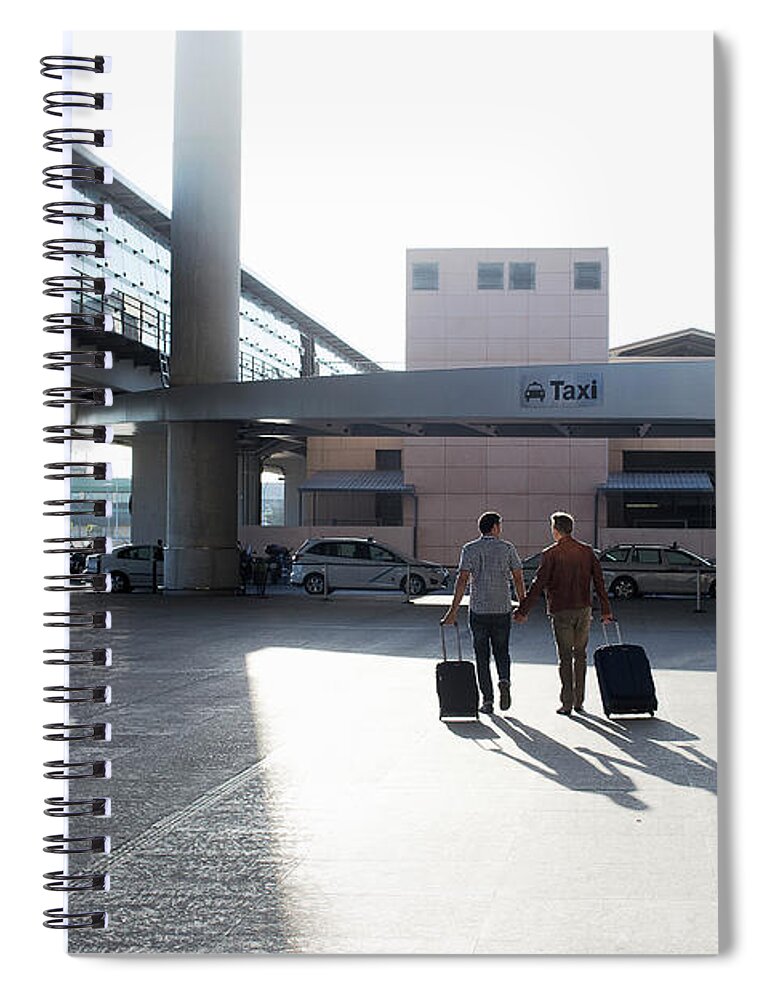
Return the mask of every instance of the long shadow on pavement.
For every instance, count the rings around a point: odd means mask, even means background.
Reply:
[[[635,796],[638,787],[611,759],[602,760],[605,770],[599,768],[578,753],[536,729],[517,720],[494,715],[493,719],[498,732],[485,724],[448,724],[448,728],[458,736],[475,740],[483,751],[499,754],[548,780],[570,790],[604,795],[623,808],[641,811],[649,807]],[[526,757],[513,753],[499,745],[485,745],[481,741],[486,739],[499,740],[506,735]]]
[[[585,728],[602,736],[625,755],[632,757],[631,761],[585,747],[577,746],[576,750],[593,757],[604,766],[619,765],[625,768],[654,775],[673,784],[706,790],[717,794],[717,762],[690,744],[698,740],[698,736],[663,719],[629,719],[622,722],[584,713],[571,717]],[[672,747],[665,743],[685,744],[689,745]]]
[[[511,717],[491,716],[495,729],[481,722],[474,724],[448,724],[448,728],[457,735],[475,741],[483,751],[502,755],[546,779],[571,790],[605,795],[624,809],[644,810],[649,807],[637,797],[638,789],[628,771],[651,775],[673,784],[716,792],[717,765],[715,761],[690,744],[699,739],[695,734],[664,720],[646,719],[615,721],[584,713],[573,715],[574,721],[602,737],[625,756],[619,756],[584,746],[568,747],[533,727]],[[526,757],[513,753],[502,745],[489,745],[486,741],[499,739],[506,735]],[[664,745],[676,742],[676,747]]]

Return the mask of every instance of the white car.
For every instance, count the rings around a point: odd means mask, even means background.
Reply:
[[[302,586],[310,595],[322,595],[337,589],[383,590],[401,590],[413,596],[420,596],[430,590],[440,589],[446,585],[449,575],[443,566],[409,557],[371,538],[329,537],[307,539],[294,554],[290,582],[295,586]]]
[[[153,554],[156,562],[156,584],[163,586],[163,549],[156,545],[126,545],[118,548],[108,555],[90,556],[86,559],[85,573],[109,573],[111,577],[111,592],[123,593],[138,589],[151,589],[153,584]]]

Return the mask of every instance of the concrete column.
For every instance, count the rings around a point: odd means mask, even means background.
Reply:
[[[231,590],[237,586],[238,572],[237,541],[237,470],[236,429],[230,425],[217,422],[171,423],[168,430],[168,463],[170,488],[168,498],[168,531],[165,590]]]
[[[262,464],[258,456],[249,452],[242,452],[239,461],[240,502],[239,523],[243,525],[261,525],[262,490],[261,485]]]
[[[181,32],[177,33],[174,121],[171,303],[172,322],[171,386],[237,381],[240,273],[241,40],[238,32]],[[233,590],[237,585],[237,462],[235,426],[212,422],[168,424],[168,509],[166,590]]]
[[[174,120],[171,300],[172,336],[171,372],[172,386],[237,381],[240,279],[241,43],[239,32],[177,32]]]
[[[167,446],[165,427],[140,427],[132,439],[132,492],[131,539],[134,544],[153,544],[159,539],[166,540],[167,532]]]

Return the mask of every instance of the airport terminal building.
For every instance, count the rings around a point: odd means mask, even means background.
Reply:
[[[409,249],[406,261],[406,373],[499,368],[511,373],[517,418],[506,423],[506,401],[490,400],[494,420],[411,423],[396,418],[351,424],[298,420],[267,428],[243,419],[237,430],[238,539],[261,550],[269,541],[296,547],[308,535],[369,534],[422,558],[454,565],[460,545],[475,533],[475,521],[482,509],[498,509],[505,519],[505,532],[524,557],[548,544],[547,517],[556,508],[573,512],[581,537],[601,547],[616,541],[676,542],[709,557],[715,554],[715,459],[713,435],[692,428],[669,438],[640,418],[608,426],[607,436],[585,427],[613,393],[612,372],[622,367],[626,378],[641,361],[700,366],[715,359],[715,335],[693,328],[610,349],[608,293],[610,257],[607,248]],[[79,375],[90,384],[110,385],[118,399],[149,392],[161,413],[163,392],[174,392],[174,356],[170,285],[171,247],[169,214],[124,178],[115,176],[108,195],[112,211],[105,219],[82,219],[82,237],[112,244],[111,256],[86,256],[78,267],[111,280],[104,300],[82,296],[72,309],[111,314],[113,324],[98,339],[116,357],[112,370]],[[341,390],[362,375],[397,379],[322,326],[244,267],[241,271],[238,379],[256,386],[285,380],[286,391],[330,378]],[[121,523],[121,536],[141,545],[167,536],[167,430],[162,418],[141,424],[126,423],[116,440],[131,447],[130,520]],[[479,409],[478,391],[454,380],[447,389],[452,414]],[[197,392],[205,420],[217,418],[203,385]],[[73,331],[73,347],[93,347],[88,334]],[[96,163],[94,155],[78,150],[75,162]],[[83,189],[75,196],[93,199],[92,190]]]
[[[357,525],[375,526],[378,532],[400,525],[404,547],[414,535],[416,555],[451,565],[481,510],[496,509],[504,516],[506,534],[525,556],[550,543],[546,520],[554,509],[567,509],[576,517],[581,536],[601,547],[617,541],[675,541],[707,556],[715,553],[715,458],[713,438],[647,438],[642,425],[633,437],[573,437],[567,420],[550,436],[411,436],[398,439],[311,438],[308,442],[308,479],[303,488],[314,500],[305,506],[305,525],[322,534],[333,524],[342,532],[360,531]],[[564,403],[565,414],[572,408],[590,409],[602,391],[602,369],[607,363],[629,365],[640,359],[701,361],[715,356],[715,335],[698,330],[685,330],[611,350],[609,346],[608,249],[424,249],[408,251],[406,283],[406,367],[411,371],[499,366],[529,368],[534,375],[523,396],[534,413],[543,403]],[[390,493],[369,493],[378,483]]]

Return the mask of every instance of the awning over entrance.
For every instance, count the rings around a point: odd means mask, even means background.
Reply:
[[[373,471],[363,470],[361,471],[324,471],[316,473],[298,487],[300,492],[368,492],[402,494],[415,494],[414,485],[404,483],[402,471]]]
[[[713,437],[715,433],[714,360],[697,359],[649,361],[383,372],[353,375],[180,386],[148,392],[128,392],[114,398],[113,407],[78,408],[77,424],[111,424],[116,437],[131,437],[141,423],[230,422],[251,433],[276,437],[336,436],[341,437],[461,437],[666,438]]]
[[[653,492],[664,491],[713,493],[714,489],[710,476],[703,472],[616,472],[608,474],[607,482],[597,487],[601,492]]]

